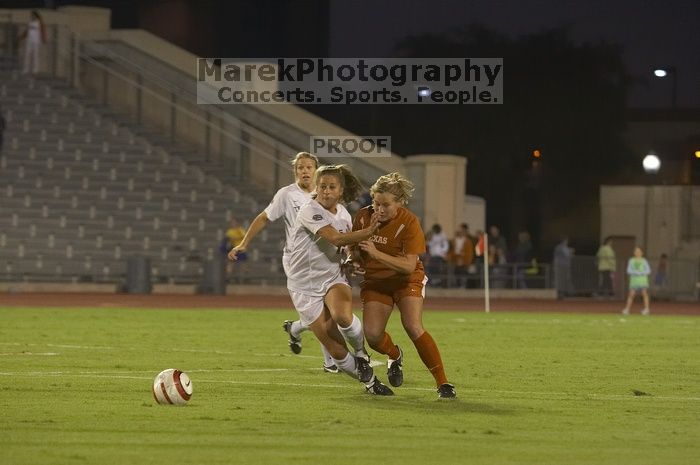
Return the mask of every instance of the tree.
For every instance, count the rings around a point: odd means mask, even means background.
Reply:
[[[575,44],[566,28],[553,29],[512,39],[478,25],[472,25],[445,35],[424,35],[405,39],[396,47],[397,55],[406,57],[504,57],[504,103],[500,105],[480,105],[382,106],[379,133],[391,133],[393,149],[400,153],[452,153],[468,155],[468,192],[486,197],[489,207],[489,221],[503,226],[512,238],[519,229],[529,228],[537,240],[540,225],[558,217],[570,216],[575,220],[575,211],[597,202],[599,186],[622,166],[626,152],[622,137],[627,89],[631,81],[625,69],[619,48],[606,42]],[[597,218],[571,222],[572,226],[593,236],[591,241],[597,241]],[[541,153],[538,170],[533,170],[532,153],[537,148]],[[556,237],[561,232],[542,230],[546,236]]]

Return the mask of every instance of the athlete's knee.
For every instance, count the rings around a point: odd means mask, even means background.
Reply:
[[[419,321],[417,322],[402,322],[404,327],[405,331],[411,340],[415,340],[421,336],[425,331],[425,329]]]
[[[340,312],[335,315],[335,320],[338,326],[342,328],[346,328],[350,327],[353,321],[354,315],[350,312]]]
[[[384,330],[375,330],[366,326],[365,325],[364,330],[365,338],[369,346],[374,350],[378,350],[379,345],[380,345],[384,335]]]
[[[379,339],[375,338],[371,339],[366,337],[367,344],[368,344],[371,349],[377,352],[381,352],[381,346],[380,341],[381,343],[381,338]]]

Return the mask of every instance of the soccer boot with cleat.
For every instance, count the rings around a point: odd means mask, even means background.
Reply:
[[[365,388],[368,393],[373,395],[386,396],[390,396],[394,395],[393,391],[389,387],[385,385],[374,375],[371,382],[367,384],[365,384]]]
[[[437,390],[438,395],[439,399],[447,399],[456,398],[456,393],[454,385],[448,383],[444,383],[439,386]]]
[[[388,380],[391,386],[398,387],[402,385],[403,381],[403,374],[402,370],[403,360],[403,353],[399,346],[396,347],[399,349],[399,356],[396,360],[388,359],[388,367],[387,372]]]
[[[334,364],[328,365],[324,364],[323,367],[323,371],[327,373],[331,373],[334,374],[339,373],[339,371],[338,367]]]
[[[358,378],[361,382],[365,383],[369,383],[373,379],[374,375],[373,369],[370,364],[369,356],[365,355],[355,356],[355,359],[357,368]]]
[[[301,353],[302,349],[301,342],[301,338],[294,337],[291,332],[291,329],[293,321],[291,320],[285,320],[282,327],[285,332],[289,335],[289,340],[288,342],[290,350],[295,354]]]

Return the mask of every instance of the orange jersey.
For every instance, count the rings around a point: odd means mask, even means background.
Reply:
[[[417,216],[405,208],[400,207],[395,217],[388,222],[380,225],[380,227],[370,239],[378,250],[392,256],[420,255],[426,253],[425,237]],[[409,275],[403,275],[376,260],[370,258],[362,252],[362,263],[366,272],[364,276],[365,282],[392,279],[404,279],[408,282],[422,282],[424,275],[424,268],[422,262],[418,258],[415,270]],[[362,209],[356,215],[353,225],[353,230],[359,230],[369,225],[373,210],[370,206]]]

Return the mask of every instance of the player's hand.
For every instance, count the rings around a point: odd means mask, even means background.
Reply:
[[[237,258],[238,253],[245,252],[246,248],[247,247],[243,246],[239,245],[230,250],[228,254],[228,259],[232,261],[237,261],[238,257]]]
[[[346,260],[341,266],[341,272],[347,277],[351,277],[364,275],[365,271],[361,264],[352,260]]]
[[[375,232],[379,227],[380,226],[378,213],[377,214],[376,212],[371,215],[369,229],[373,232]]]
[[[361,241],[358,245],[361,251],[366,253],[370,258],[375,258],[376,254],[378,251],[375,246],[374,242],[373,242],[369,240],[364,240],[366,241]]]

